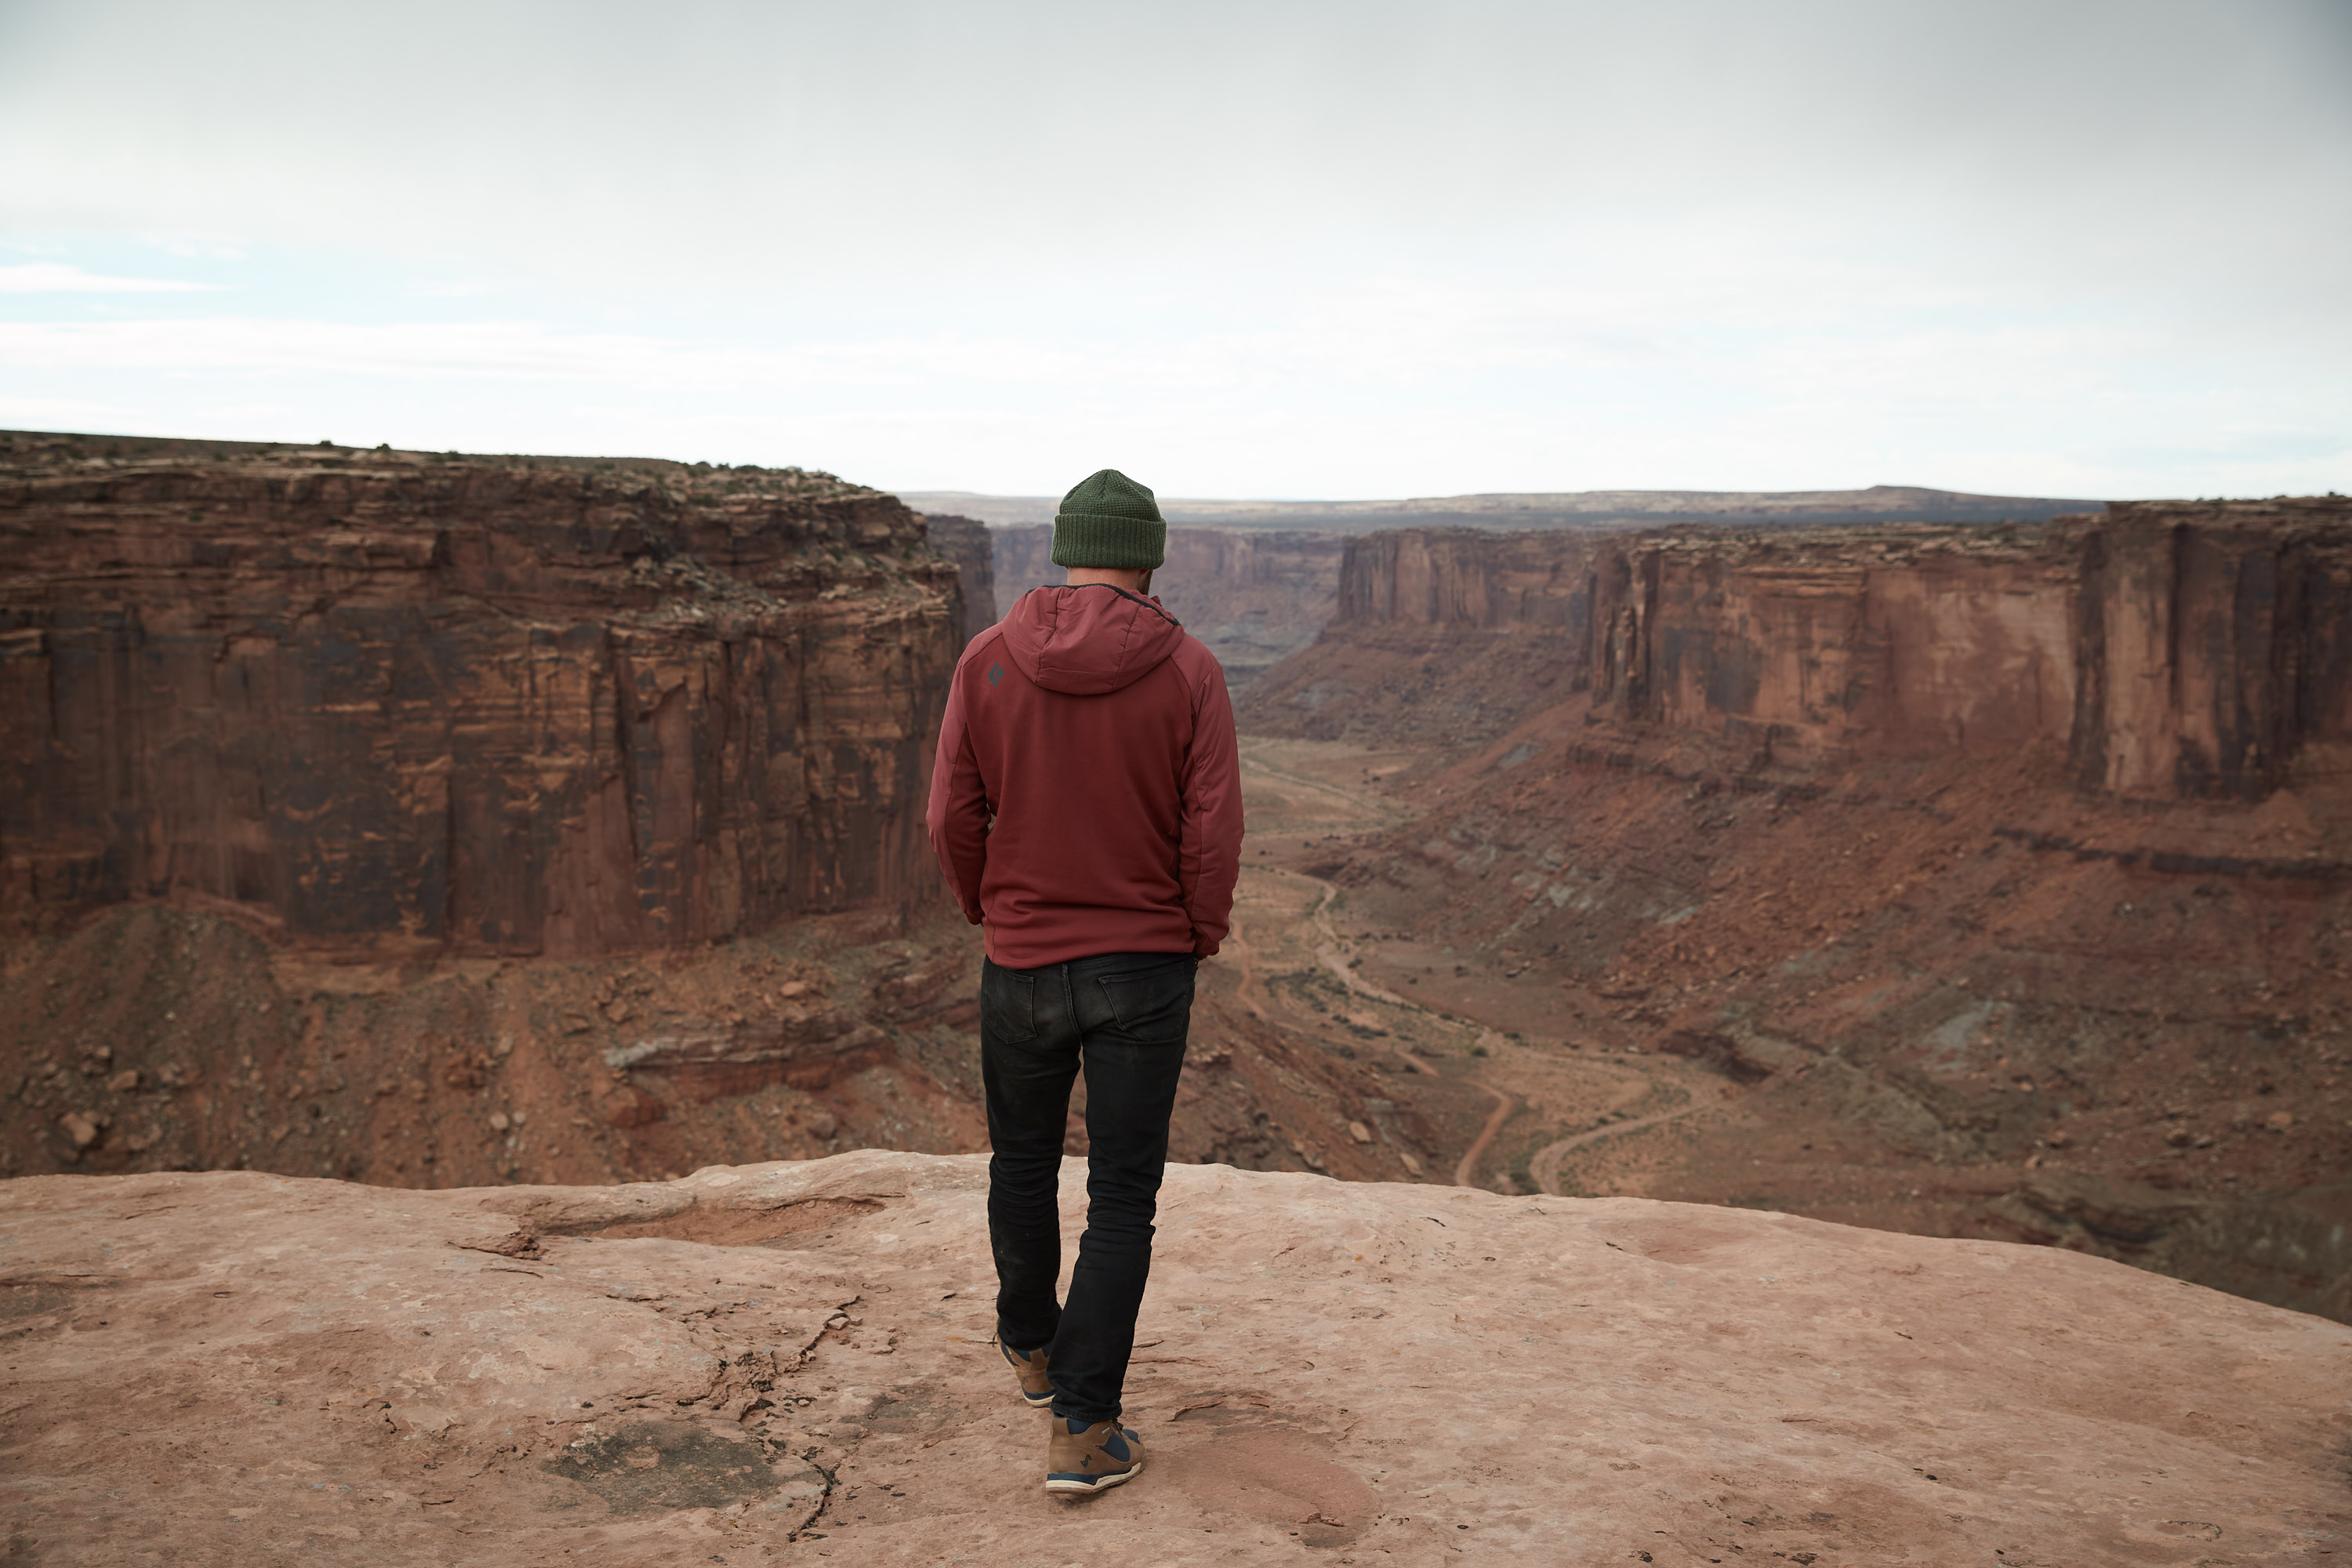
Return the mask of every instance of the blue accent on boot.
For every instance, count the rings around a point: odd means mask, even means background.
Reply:
[[[1020,1396],[1030,1408],[1038,1409],[1048,1408],[1055,1395],[1055,1391],[1049,1380],[1046,1392],[1041,1394],[1032,1394],[1024,1388],[1020,1391]],[[1000,1349],[1007,1362],[1017,1372],[1026,1371],[1026,1360],[1037,1352],[1018,1352],[1000,1340]]]
[[[1135,1436],[1130,1430],[1117,1426],[1115,1418],[1112,1431],[1105,1440],[1103,1446],[1104,1451],[1118,1462],[1125,1463],[1133,1457],[1127,1439]],[[1067,1433],[1073,1436],[1082,1434],[1097,1423],[1078,1417],[1063,1417]]]

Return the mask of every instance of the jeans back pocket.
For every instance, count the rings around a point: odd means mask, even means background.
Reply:
[[[1099,976],[1098,981],[1120,1034],[1144,1044],[1176,1044],[1185,1040],[1194,993],[1195,963],[1190,957],[1182,957],[1144,972]]]
[[[1020,1044],[1034,1037],[1034,973],[1005,970],[991,962],[984,966],[982,991],[982,1019],[984,1037],[1000,1045]]]

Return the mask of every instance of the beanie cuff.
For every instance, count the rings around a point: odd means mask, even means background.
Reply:
[[[1055,516],[1050,560],[1064,567],[1153,571],[1164,563],[1167,523],[1113,514],[1061,512]]]

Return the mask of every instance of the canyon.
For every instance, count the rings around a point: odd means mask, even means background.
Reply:
[[[1165,565],[1154,575],[1153,595],[1216,656],[1225,669],[1229,688],[1237,690],[1314,640],[1337,610],[1343,535],[1327,531],[1171,525],[1168,532]],[[991,527],[992,584],[1002,584],[1005,605],[1029,587],[1062,583],[1065,573],[1050,562],[1051,524],[1013,524]]]
[[[1510,1190],[1630,1192],[1776,1209],[1930,1234],[1995,1237],[2090,1250],[2340,1319],[2352,1312],[2344,1237],[2352,1101],[2344,1086],[2352,813],[2343,786],[2347,500],[2123,506],[2034,529],[1900,528],[1596,534],[1387,533],[1352,542],[1333,626],[1242,699],[1244,728],[1307,746],[1388,748],[1382,822],[1283,847],[1291,867],[1345,896],[1356,973],[1500,1033],[1462,1074],[1510,1105],[1474,1176]],[[1625,1105],[1560,1104],[1559,1062],[1597,1056],[1654,1084]]]
[[[2140,797],[2254,796],[2288,783],[2294,758],[2352,735],[2352,668],[2342,616],[2352,558],[2342,527],[2352,505],[2326,499],[2188,505],[2130,502],[2036,530],[1912,527],[1739,532],[1692,530],[1563,537],[1455,531],[1397,531],[1350,542],[1331,635],[1255,698],[1250,722],[1331,738],[1377,731],[1377,713],[1346,702],[1328,721],[1299,717],[1332,698],[1377,690],[1421,708],[1460,710],[1459,693],[1433,700],[1397,684],[1393,673],[1415,657],[1466,666],[1498,658],[1530,666],[1528,679],[1487,680],[1464,736],[1571,693],[1590,693],[1590,718],[1754,746],[1761,762],[1972,755],[2063,744],[2090,789]]]
[[[510,1180],[615,1181],[732,1159],[807,1157],[850,1146],[978,1149],[977,940],[942,898],[919,818],[945,678],[964,639],[994,618],[993,555],[982,526],[803,470],[26,435],[0,437],[0,703],[8,784],[0,808],[0,1172],[249,1167],[425,1187]],[[1179,1155],[1288,1160],[1273,1123],[1366,1093],[1361,1069],[1244,1029],[1195,1079]]]
[[[11,1105],[5,1168],[66,1156],[90,1167],[261,1163],[390,1181],[495,1180],[540,1157],[551,1128],[595,1127],[600,1174],[667,1111],[643,1083],[666,1068],[703,1097],[863,1070],[888,1054],[870,1011],[899,1018],[929,1003],[913,947],[878,948],[933,904],[938,879],[919,823],[940,698],[971,616],[993,617],[899,501],[823,474],[697,465],[20,436],[0,437],[0,903]],[[977,1121],[961,1104],[917,1137],[968,1142]],[[832,997],[834,948],[852,955],[850,1006]],[[654,1017],[650,972],[665,975],[676,1011]],[[950,520],[941,542],[970,552],[983,536]],[[946,1103],[917,1068],[908,1093]],[[777,1121],[776,1139],[822,1137]]]
[[[1190,1163],[1540,1194],[1648,1196],[2093,1253],[2326,1317],[2352,1318],[2345,1222],[2347,797],[2345,500],[2131,505],[2051,520],[1391,529],[1177,522],[1158,590],[1228,664],[1242,721],[1249,837],[1234,941],[1205,970],[1171,1157]],[[0,702],[10,775],[0,814],[0,1169],[12,1175],[240,1168],[415,1188],[622,1182],[873,1146],[961,1154],[980,1148],[975,939],[940,896],[919,820],[936,705],[960,645],[1050,567],[1045,530],[798,470],[22,435],[0,437]]]
[[[1627,528],[1689,521],[1732,526],[1905,521],[1990,524],[2033,521],[2097,510],[2098,500],[1953,492],[1927,487],[1878,485],[1863,489],[1787,491],[1612,490],[1571,492],[1496,492],[1441,497],[1340,500],[1277,500],[1159,497],[1161,512],[1171,525],[1344,533],[1451,525],[1508,530]],[[968,515],[993,527],[1049,524],[1060,504],[1056,497],[909,490],[900,496],[918,510]]]

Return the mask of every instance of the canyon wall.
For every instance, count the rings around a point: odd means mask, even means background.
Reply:
[[[2333,496],[2246,502],[2118,504],[2079,537],[2079,690],[2072,745],[2085,783],[2124,794],[2254,795],[2277,785],[2307,745],[2352,739],[2352,500]]]
[[[1244,724],[1265,731],[1339,736],[1396,724],[1399,701],[1460,724],[1474,704],[1490,731],[1529,710],[1583,693],[1589,718],[1719,736],[1778,762],[1969,753],[2050,742],[2066,747],[2086,783],[2118,794],[2166,796],[2253,795],[2273,788],[2305,745],[2352,738],[2352,500],[2332,497],[2252,502],[2132,502],[2034,529],[1904,525],[1757,532],[1681,529],[1611,534],[1411,530],[1347,541],[1335,618],[1318,645],[1268,675],[1244,703]]]
[[[1781,761],[1853,754],[1918,756],[2011,747],[2066,736],[2073,716],[2078,569],[2073,546],[1966,530],[1902,528],[1847,537],[1824,532],[1770,542],[1720,542],[1701,536],[1650,541],[1604,554],[1593,573],[1584,666],[1597,715],[1706,731],[1751,742]]]
[[[994,617],[990,542],[982,528],[816,474],[648,462],[499,458],[0,434],[0,1173],[235,1166],[415,1186],[631,1178],[748,1157],[800,1158],[866,1143],[959,1152],[985,1146],[977,1066],[979,940],[940,889],[919,821],[936,719],[962,640]],[[1205,999],[1171,1149],[1182,1161],[1288,1162],[1269,1123],[1316,1124],[1380,1091],[1368,1066],[1320,1056]],[[1372,1153],[1347,1142],[1316,1168],[1370,1174]]]
[[[994,587],[993,552],[987,527],[977,520],[955,515],[934,513],[924,516],[929,541],[934,549],[955,563],[958,569],[962,613],[959,631],[959,647],[996,623],[999,616]]]
[[[1163,605],[1217,656],[1236,689],[1310,642],[1331,617],[1337,604],[1344,537],[1337,533],[1174,526],[1169,530],[1166,563],[1155,575],[1153,590]],[[1064,571],[1050,562],[1051,526],[1032,524],[992,528],[993,575],[1006,606],[1027,587],[1063,582]]]
[[[1394,815],[1370,834],[1265,836],[1292,872],[1330,883],[1331,930],[1357,933],[1360,980],[1488,1028],[1476,1081],[1516,1106],[1473,1160],[1509,1192],[1623,1193],[1798,1213],[1838,1222],[2078,1248],[2338,1320],[2352,1319],[2352,1093],[2341,1045],[2352,1018],[2352,815],[2344,643],[2352,595],[2352,500],[2126,504],[2035,529],[1888,526],[1808,531],[1654,530],[1590,537],[1416,532],[1359,541],[1343,568],[1340,614],[1318,642],[1265,675],[1239,704],[1248,742],[1296,772],[1323,738]],[[1628,1058],[1701,1063],[1724,1082],[1621,1107],[1547,1100],[1561,1060],[1620,1065]]]
[[[8,437],[0,450],[0,920],[20,926],[127,900],[166,897],[218,907],[293,942],[363,952],[579,955],[704,943],[807,912],[904,903],[934,881],[919,821],[929,742],[961,616],[956,570],[926,542],[923,521],[894,499],[818,473],[663,464],[473,458],[321,447],[100,449],[55,438]]]
[[[1912,486],[1878,485],[1858,489],[1767,492],[1662,490],[1557,492],[1492,492],[1454,496],[1335,500],[1281,500],[1160,497],[1160,512],[1171,523],[1207,528],[1323,531],[1352,535],[1389,530],[1455,526],[1529,530],[1655,527],[1680,521],[1743,528],[1913,521],[1985,524],[2033,521],[2095,510],[2104,503],[2092,500],[1973,494]],[[970,515],[993,526],[1049,523],[1059,509],[1059,497],[990,495],[966,491],[905,491],[902,498],[919,510]]]
[[[1399,530],[1349,540],[1340,563],[1334,630],[1339,637],[1371,628],[1550,629],[1581,640],[1589,622],[1591,580],[1596,563],[1621,536],[1591,532],[1503,531],[1451,528]]]

